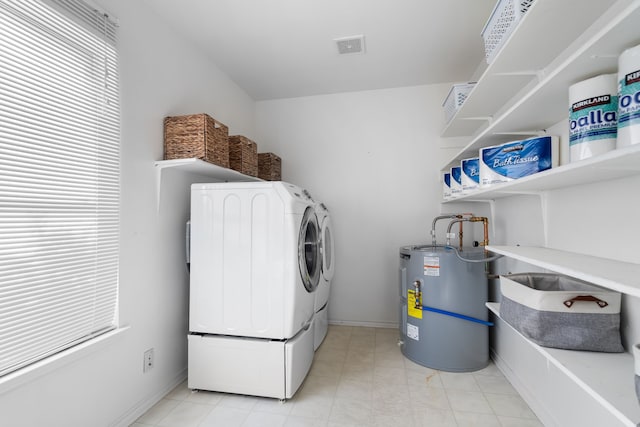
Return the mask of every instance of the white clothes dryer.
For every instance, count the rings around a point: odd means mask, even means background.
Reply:
[[[321,278],[316,293],[314,307],[315,312],[314,331],[314,351],[318,348],[324,339],[328,329],[328,306],[331,284],[335,268],[335,255],[332,223],[330,214],[328,209],[324,203],[320,203],[316,206],[316,210],[320,227],[320,251],[322,256],[321,271]]]
[[[328,209],[324,203],[319,203],[316,207],[316,211],[320,229],[320,250],[322,258],[321,269],[321,275],[318,287],[316,291],[315,300],[315,311],[317,312],[328,303],[331,282],[334,274],[335,266],[335,255],[333,235],[333,229],[331,221],[331,217]]]
[[[321,277],[320,227],[315,212],[315,203],[306,191],[292,184],[281,182],[239,182],[225,183],[193,184],[191,196],[191,262],[189,330],[194,333],[277,339],[289,339],[310,324],[314,313],[315,292]]]

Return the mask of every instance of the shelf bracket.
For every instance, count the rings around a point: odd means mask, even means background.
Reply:
[[[460,117],[459,120],[479,121],[489,121],[489,123],[492,119],[492,116],[475,116],[471,117]]]
[[[538,137],[542,136],[547,135],[547,131],[543,129],[543,130],[520,131],[508,132],[493,132],[492,135],[517,136],[538,136]]]
[[[544,247],[548,247],[549,243],[548,225],[549,221],[548,206],[548,191],[543,191],[538,193],[540,203],[542,222],[543,229]]]
[[[156,212],[160,212],[160,205],[161,191],[162,185],[163,168],[161,165],[155,164],[154,166],[155,168],[156,180]]]
[[[508,72],[504,72],[494,73],[494,76],[502,77],[506,77],[515,76],[515,77],[528,76],[535,78],[539,82],[544,78],[546,73],[545,69],[538,70],[525,70]]]
[[[499,76],[538,76],[539,72],[540,71],[534,70],[521,70],[523,71],[502,72],[495,73],[492,75]]]
[[[548,206],[548,191],[503,191],[502,194],[522,195],[526,195],[537,196],[539,200],[540,204],[540,210],[543,232],[543,236],[544,246],[547,247],[549,243],[548,225],[549,221]]]

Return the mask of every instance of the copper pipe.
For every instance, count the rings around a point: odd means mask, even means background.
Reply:
[[[485,255],[488,255],[488,250],[485,248],[489,245],[488,224],[488,218],[484,217],[474,217],[470,219],[470,221],[475,222],[483,222],[484,234],[484,239],[480,244],[480,246],[484,247],[485,249],[484,248]],[[488,265],[487,263],[487,267],[488,269]]]
[[[484,245],[485,247],[489,246],[489,219],[485,217],[484,221],[482,221],[484,224]]]
[[[482,222],[484,227],[484,239],[479,245],[484,247],[488,246],[489,242],[488,233],[488,218],[484,217],[473,217],[473,216],[469,218],[456,218],[450,222],[447,231],[447,245],[450,245],[450,239],[449,235],[452,227],[454,223],[459,222],[460,224],[460,228],[462,229],[462,221],[477,222]],[[462,242],[460,245],[460,250],[462,250]]]
[[[486,246],[489,244],[488,237],[488,218],[484,217],[473,217],[469,219],[469,221],[474,222],[483,222],[484,230],[484,238],[483,242],[480,243],[480,246]]]

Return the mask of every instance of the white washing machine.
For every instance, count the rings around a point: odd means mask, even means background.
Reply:
[[[225,183],[193,184],[191,199],[191,279],[189,328],[191,332],[280,339],[291,338],[311,321],[314,311],[315,292],[321,277],[320,229],[315,212],[315,204],[305,191],[291,184],[280,182],[241,182]]]
[[[333,231],[330,214],[328,209],[323,203],[319,203],[316,207],[317,216],[320,228],[320,249],[322,256],[321,275],[319,284],[316,293],[314,307],[315,312],[314,331],[314,351],[318,348],[324,339],[328,329],[328,306],[331,283],[334,274],[335,264],[335,256],[333,235]]]
[[[315,212],[315,203],[306,191],[294,185],[282,182],[225,183],[193,184],[191,194],[191,260],[189,335],[189,375],[188,384],[190,388],[282,398],[291,398],[307,374],[313,358],[313,327],[315,292],[321,277],[320,227]]]

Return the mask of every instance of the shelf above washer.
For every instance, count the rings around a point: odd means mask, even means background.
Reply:
[[[220,181],[262,181],[259,178],[246,175],[231,169],[226,168],[195,158],[190,158],[186,159],[179,159],[156,161],[155,166],[159,173],[168,168],[210,177]]]
[[[164,170],[172,169],[201,176],[205,176],[217,182],[241,182],[262,181],[262,179],[255,177],[246,175],[234,170],[226,168],[195,158],[189,158],[185,159],[177,159],[156,161],[154,165],[156,169],[156,190],[157,210],[160,206],[160,199],[162,183],[162,175]]]

